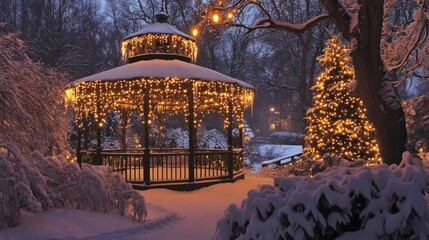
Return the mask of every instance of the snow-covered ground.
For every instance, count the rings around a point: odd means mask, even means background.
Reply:
[[[259,178],[247,175],[245,180],[240,180],[235,183],[228,183],[215,185],[194,191],[186,192],[179,192],[163,189],[155,189],[140,192],[145,196],[149,214],[146,222],[142,223],[133,222],[130,216],[122,217],[117,213],[104,213],[71,209],[52,209],[46,212],[35,213],[23,212],[22,223],[14,228],[0,230],[0,239],[123,239],[167,240],[172,239],[212,239],[215,231],[217,220],[224,216],[224,212],[230,204],[234,203],[240,205],[241,201],[246,198],[248,191],[262,184],[272,184],[273,180],[269,178]]]

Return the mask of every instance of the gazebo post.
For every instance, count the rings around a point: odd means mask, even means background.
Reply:
[[[81,148],[82,142],[81,140],[82,136],[82,130],[78,121],[82,121],[80,120],[79,119],[76,123],[77,137],[77,150],[76,148],[77,154],[77,162],[80,168],[82,168],[82,156],[81,152],[82,146]]]
[[[101,154],[102,150],[101,143],[101,128],[102,128],[101,126],[97,126],[97,142],[96,153],[96,157],[95,161],[96,161],[95,165],[101,165],[102,163]]]
[[[121,111],[122,119],[122,147],[125,152],[127,149],[127,144],[126,137],[127,133],[128,119],[128,111],[124,109]]]
[[[144,147],[145,145],[144,152],[144,180],[145,184],[150,185],[150,155],[149,124],[149,113],[150,109],[149,98],[149,87],[147,86],[145,87],[144,100],[144,112],[143,116],[144,126]]]
[[[196,143],[195,132],[195,127],[194,120],[195,122],[194,109],[194,93],[193,84],[191,83],[188,95],[188,114],[189,112],[188,118],[189,140],[189,182],[194,182],[195,180],[195,149]]]
[[[243,127],[241,127],[243,126],[239,127],[239,134],[238,139],[239,137],[238,142],[239,146],[237,146],[241,149],[243,149]]]
[[[88,137],[89,129],[88,116],[82,116],[83,136],[84,134],[83,148],[84,150],[88,150]]]
[[[98,120],[97,123],[96,134],[97,132],[97,143],[96,152],[95,165],[102,165],[102,159],[101,154],[102,150],[101,143],[102,139],[101,134],[102,126],[100,118],[101,114],[100,97],[100,89],[101,87],[98,83],[97,86],[97,105],[97,109],[96,109],[98,117],[96,120]]]
[[[232,134],[233,114],[233,105],[231,100],[229,101],[228,102],[228,119],[227,134],[228,154],[228,174],[231,179],[233,178],[233,153]]]
[[[164,124],[163,118],[163,114],[160,112],[158,112],[158,147],[161,151],[162,147],[162,138],[163,122]]]

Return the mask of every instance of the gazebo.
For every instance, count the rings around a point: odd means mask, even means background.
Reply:
[[[190,189],[218,182],[231,181],[244,177],[243,171],[242,138],[244,109],[253,105],[254,89],[251,85],[220,73],[194,64],[197,53],[196,40],[167,23],[168,15],[162,11],[156,15],[157,21],[124,38],[121,47],[122,57],[127,64],[74,81],[66,88],[66,99],[73,104],[77,129],[77,160],[79,164],[107,165],[124,176],[125,180],[133,184],[135,188],[161,187]],[[149,129],[153,118],[183,113],[189,133],[189,148],[156,148],[150,145]],[[197,149],[196,130],[206,114],[214,112],[222,116],[227,134],[227,149]],[[113,150],[102,149],[102,135],[108,111],[113,111],[122,117],[122,148]],[[142,120],[144,140],[142,148],[127,148],[126,137],[128,119],[131,114],[139,114]],[[82,132],[91,121],[97,123],[96,136],[97,144],[95,149],[82,149]],[[239,128],[239,142],[237,148],[233,147],[233,127]]]

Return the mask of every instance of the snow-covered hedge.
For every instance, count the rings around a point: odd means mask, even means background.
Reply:
[[[145,219],[147,212],[144,197],[132,189],[130,185],[124,181],[122,176],[112,172],[109,167],[84,165],[82,170],[74,163],[68,163],[62,159],[55,159],[45,157],[37,151],[25,157],[11,145],[0,144],[0,229],[6,227],[13,227],[19,223],[21,209],[33,212],[45,210],[54,207],[68,207],[107,212],[117,208],[122,215],[130,206],[134,212],[134,218],[139,221]]]
[[[291,177],[277,177],[274,181],[274,186],[265,185],[248,193],[248,198],[243,201],[240,208],[235,205],[230,205],[224,216],[218,223],[216,234],[216,239],[355,239],[427,239],[428,209],[424,199],[424,194],[428,193],[429,178],[421,164],[420,159],[414,158],[406,151],[401,165],[381,165],[374,167],[332,167],[312,177],[295,176]]]

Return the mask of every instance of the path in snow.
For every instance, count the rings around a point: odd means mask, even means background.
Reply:
[[[0,239],[14,240],[23,239],[98,239],[143,239],[147,240],[192,239],[199,240],[212,239],[215,231],[217,220],[222,217],[225,210],[231,202],[240,205],[242,200],[247,197],[247,192],[263,184],[272,184],[273,180],[269,178],[258,178],[254,176],[246,176],[246,180],[240,180],[235,183],[227,183],[215,185],[191,192],[180,192],[163,189],[140,191],[145,196],[149,213],[147,221],[143,223],[133,222],[131,216],[122,217],[117,213],[104,213],[72,209],[51,209],[45,212],[33,213],[23,211],[21,224],[14,228],[0,230]]]
[[[232,202],[240,206],[243,199],[245,199],[249,190],[254,189],[258,186],[264,184],[273,184],[272,178],[258,178],[254,176],[250,176],[246,175],[246,179],[238,181],[234,183],[227,183],[215,185],[195,191],[185,192],[178,192],[162,189],[157,189],[142,191],[145,197],[147,202],[159,206],[177,214],[181,219],[173,224],[168,225],[163,229],[147,232],[144,236],[146,240],[173,239],[194,239],[199,240],[212,239],[214,235],[218,219],[224,216],[225,210]]]

